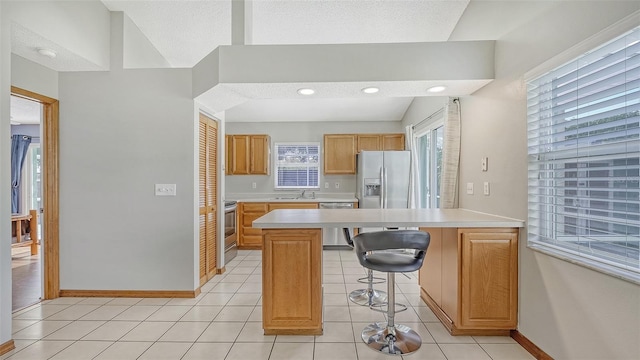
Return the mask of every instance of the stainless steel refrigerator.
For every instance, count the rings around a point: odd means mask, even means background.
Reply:
[[[409,196],[410,162],[410,151],[362,151],[357,157],[357,177],[356,196],[359,201],[359,208],[407,208]]]

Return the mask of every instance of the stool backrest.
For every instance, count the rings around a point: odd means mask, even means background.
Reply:
[[[343,232],[347,245],[351,247],[352,248],[354,248],[354,242],[353,242],[349,228],[343,228]]]
[[[430,243],[430,234],[419,230],[396,230],[394,231],[382,231],[362,233],[352,238],[358,256],[371,251],[408,249],[415,250],[415,259],[423,259]]]

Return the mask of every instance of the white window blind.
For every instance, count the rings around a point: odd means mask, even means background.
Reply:
[[[275,189],[296,189],[319,188],[319,166],[320,162],[319,153],[320,143],[275,143],[275,154],[276,158],[275,163]]]
[[[640,283],[640,164],[640,28],[636,28],[564,65],[528,82],[527,106],[528,126],[528,240],[530,246],[610,274]]]

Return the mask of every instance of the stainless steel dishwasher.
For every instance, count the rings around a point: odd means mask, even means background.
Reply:
[[[323,233],[323,249],[349,249],[349,248],[344,237],[344,233],[342,228],[323,228],[322,235]],[[353,203],[349,202],[322,202],[318,204],[320,209],[353,209]]]

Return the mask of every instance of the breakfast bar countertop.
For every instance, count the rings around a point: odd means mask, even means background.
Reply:
[[[463,209],[288,209],[284,210],[274,210],[253,221],[253,228],[272,229],[312,228],[395,227],[429,227],[502,228],[506,227],[517,228],[524,228],[524,221],[517,219],[499,216]]]

